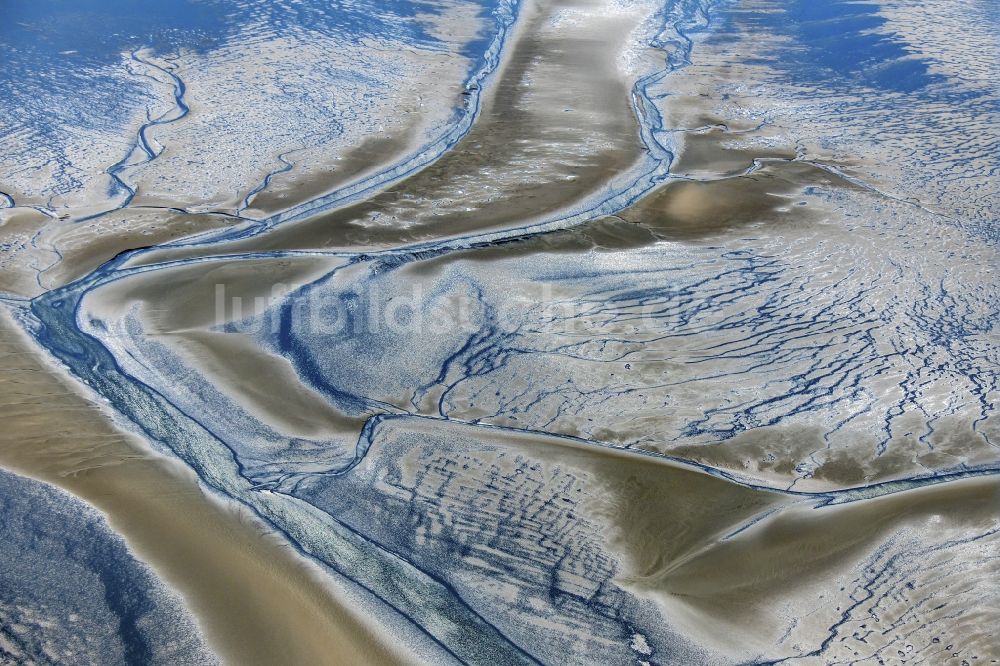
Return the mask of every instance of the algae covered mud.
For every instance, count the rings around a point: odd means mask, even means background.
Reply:
[[[3,315],[0,463],[4,512],[0,656],[15,663],[896,664],[973,664],[1000,661],[1000,416],[1000,262],[1000,44],[1000,12],[990,0],[724,0],[505,0],[366,3],[143,2],[5,5],[0,34],[0,166]]]

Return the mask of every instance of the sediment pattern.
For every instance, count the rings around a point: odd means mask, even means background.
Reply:
[[[3,543],[0,604],[0,658],[6,663],[34,664],[79,663],[125,664],[161,663],[196,664],[215,663],[215,659],[199,635],[192,619],[175,594],[165,586],[129,553],[124,543],[92,509],[63,492],[39,482],[0,472]]]
[[[208,489],[240,505],[350,594],[352,608],[395,636],[397,653],[436,663],[990,663],[1000,658],[996,636],[1000,550],[1000,418],[1000,293],[996,290],[999,96],[989,77],[1000,55],[980,24],[998,19],[988,3],[700,1],[626,4],[601,0],[525,0],[521,3],[401,5],[383,21],[316,8],[244,12],[233,34],[260,36],[190,49],[164,43],[129,52],[134,84],[160,93],[155,110],[127,91],[100,174],[73,161],[67,138],[48,182],[3,165],[9,310],[39,344],[163,453],[184,461]],[[296,99],[283,132],[235,115],[259,106],[276,114],[285,97]],[[932,49],[929,38],[942,25],[969,27],[971,44]],[[206,162],[192,156],[204,136],[229,139]],[[330,72],[309,49],[329,49],[353,66]],[[16,129],[9,154],[38,156]],[[232,73],[252,61],[258,90]],[[411,55],[379,65],[401,43]],[[212,106],[213,88],[231,109]],[[328,98],[317,90],[344,81]]]

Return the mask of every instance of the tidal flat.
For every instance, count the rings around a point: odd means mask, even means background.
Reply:
[[[0,31],[0,199],[0,534],[0,662],[135,664],[985,664],[1000,661],[1000,415],[1000,171],[999,10],[991,0],[497,0],[361,3],[142,0],[127,8],[95,1],[71,9],[11,2]]]

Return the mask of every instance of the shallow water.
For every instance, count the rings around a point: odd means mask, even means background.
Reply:
[[[0,35],[14,57],[0,78],[0,96],[17,109],[2,122],[6,306],[35,341],[156,450],[188,465],[208,491],[235,503],[326,579],[338,601],[309,606],[402,660],[473,663],[986,663],[1000,658],[996,636],[1000,506],[997,484],[1000,297],[996,288],[1000,48],[993,4],[895,0],[856,2],[526,0],[520,4],[416,3],[275,8],[224,2],[168,10],[158,3],[108,15],[102,4],[51,21],[29,8]],[[222,609],[193,604],[210,643]],[[98,113],[89,100],[106,88],[109,111]],[[74,50],[76,33],[101,34]]]
[[[0,654],[8,663],[55,663],[70,661],[77,663],[215,663],[214,657],[199,634],[193,620],[176,595],[128,552],[125,544],[91,507],[52,487],[2,471],[0,475],[4,521],[0,529],[3,544],[0,565],[3,592],[0,601],[4,623],[0,631]]]

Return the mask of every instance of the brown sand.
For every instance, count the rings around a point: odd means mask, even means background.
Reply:
[[[837,619],[838,611],[865,598],[865,591],[855,589],[856,582],[844,587],[878,548],[896,535],[921,534],[947,544],[949,534],[986,533],[996,528],[1000,503],[1000,482],[993,477],[952,482],[837,506],[815,508],[805,505],[786,508],[733,539],[709,543],[696,556],[661,562],[659,567],[636,571],[624,582],[632,591],[658,599],[678,623],[694,636],[717,640],[719,636],[732,636],[732,644],[770,649],[780,640],[785,609],[796,609],[797,631],[820,638]],[[919,597],[901,605],[902,612],[917,617],[908,628],[936,631],[961,642],[965,651],[996,655],[1000,647],[986,627],[994,625],[997,611],[984,608],[985,623],[969,626],[947,620],[951,607],[919,603]],[[924,577],[916,570],[908,583],[924,589],[939,585],[959,589],[991,584],[1000,573],[995,538],[979,545],[986,557],[972,569],[946,568]],[[646,539],[631,552],[651,557],[676,528],[665,522],[658,536],[647,532]],[[975,561],[975,547],[942,545],[939,558],[956,559],[968,553]],[[895,611],[889,603],[879,610],[877,593],[873,598],[872,625],[878,627],[878,615]],[[886,584],[872,570],[870,586],[877,591]],[[908,591],[901,586],[896,592],[902,598]],[[939,602],[948,602],[950,597],[941,594]],[[805,612],[810,606],[815,607],[814,616]],[[879,628],[891,631],[891,623]]]
[[[139,438],[118,429],[103,409],[74,389],[74,382],[34,350],[32,344],[3,312],[0,398],[6,427],[0,442],[0,465],[63,487],[99,508],[139,555],[181,593],[199,618],[207,639],[232,663],[393,663],[400,660],[374,634],[374,628],[344,606],[329,582],[241,509],[208,498],[188,468],[154,452]],[[635,17],[615,17],[575,31],[546,28],[553,8],[526,7],[517,45],[510,53],[481,120],[457,149],[396,188],[370,202],[312,220],[252,246],[326,247],[343,244],[386,244],[511,224],[567,206],[601,186],[609,174],[627,169],[640,155],[626,84],[617,68],[616,53],[634,25]],[[27,296],[39,292],[34,273],[42,271],[41,288],[51,288],[80,277],[125,249],[154,245],[236,221],[221,215],[190,215],[157,209],[120,211],[74,227],[51,221],[38,248],[25,246],[16,286]],[[402,147],[389,143],[360,146],[355,162],[396,157]],[[555,8],[591,10],[603,5],[598,0],[559,0]],[[413,223],[370,226],[371,216],[386,215],[398,219],[400,213],[414,218]],[[315,182],[293,196],[296,201],[318,192]],[[279,204],[264,195],[255,204],[267,208]],[[202,354],[211,351],[211,340],[201,339]],[[214,303],[211,295],[196,302]],[[214,288],[216,275],[205,283]]]
[[[212,251],[222,253],[283,249],[374,249],[523,225],[563,210],[602,190],[611,178],[626,171],[640,159],[642,149],[636,119],[630,104],[629,80],[619,67],[618,58],[643,14],[608,11],[608,0],[557,0],[550,2],[527,1],[498,78],[485,93],[482,113],[469,133],[436,162],[363,202],[281,226],[264,235],[215,247]],[[588,20],[551,26],[552,19],[562,12],[588,12]],[[194,256],[190,249],[151,253],[148,262]]]
[[[776,225],[791,223],[800,226],[816,220],[810,209],[797,203],[804,200],[796,196],[808,185],[829,185],[833,178],[824,171],[810,164],[798,162],[776,161],[765,163],[751,174],[726,177],[706,182],[688,181],[674,182],[649,195],[630,208],[620,213],[622,219],[639,224],[651,230],[658,238],[673,240],[693,240],[757,224]],[[724,159],[733,159],[730,151],[720,151]],[[751,163],[753,156],[744,153],[744,158]],[[838,180],[837,186],[850,185]]]
[[[153,452],[140,438],[117,429],[105,410],[75,390],[73,382],[38,353],[4,310],[0,315],[0,404],[5,428],[0,436],[0,466],[60,486],[92,504],[106,514],[112,527],[126,538],[131,548],[181,593],[198,618],[207,639],[227,662],[237,664],[390,664],[402,661],[386,647],[391,642],[376,637],[374,628],[342,603],[330,582],[316,567],[305,562],[242,508],[207,497],[191,471],[179,463]]]
[[[382,427],[434,434],[452,430],[463,443],[481,442],[483,456],[497,449],[571,473],[580,482],[577,510],[584,521],[600,522],[606,529],[606,546],[623,565],[616,583],[641,597],[653,599],[665,609],[664,619],[697,641],[730,655],[732,663],[753,660],[755,655],[800,651],[791,644],[814,645],[853,603],[860,607],[840,630],[841,643],[868,624],[875,634],[847,649],[877,650],[905,627],[913,641],[941,639],[940,648],[955,640],[966,655],[995,656],[1000,647],[987,628],[996,624],[996,609],[986,606],[966,619],[952,620],[953,605],[969,604],[957,595],[984,595],[1000,573],[999,540],[988,535],[1000,525],[1000,480],[993,477],[952,481],[845,503],[821,506],[821,498],[796,497],[778,491],[744,486],[709,474],[694,467],[625,450],[600,447],[541,434],[479,429],[464,423],[414,419],[388,423]],[[886,574],[868,563],[879,548],[899,538]],[[906,557],[906,538],[931,554]],[[934,604],[925,601],[931,590],[939,590]],[[977,542],[961,543],[973,535],[987,535]],[[977,565],[965,568],[963,558]],[[893,577],[894,566],[903,574]]]
[[[231,226],[237,222],[234,218],[213,214],[191,214],[163,209],[127,209],[113,212],[93,220],[78,222],[52,219],[33,209],[23,207],[0,211],[0,241],[9,245],[0,261],[0,291],[30,297],[66,284],[89,273],[120,253],[132,249],[160,244],[214,229]]]
[[[262,313],[269,306],[271,296],[280,296],[331,271],[342,262],[327,257],[294,257],[241,261],[226,258],[160,269],[108,284],[88,297],[88,308],[99,317],[112,320],[121,316],[120,308],[140,307],[146,334],[182,357],[188,367],[196,368],[218,388],[263,422],[288,437],[328,437],[338,434],[354,437],[364,424],[364,418],[345,417],[323,396],[303,383],[288,359],[264,349],[248,335],[212,330],[216,326]]]

